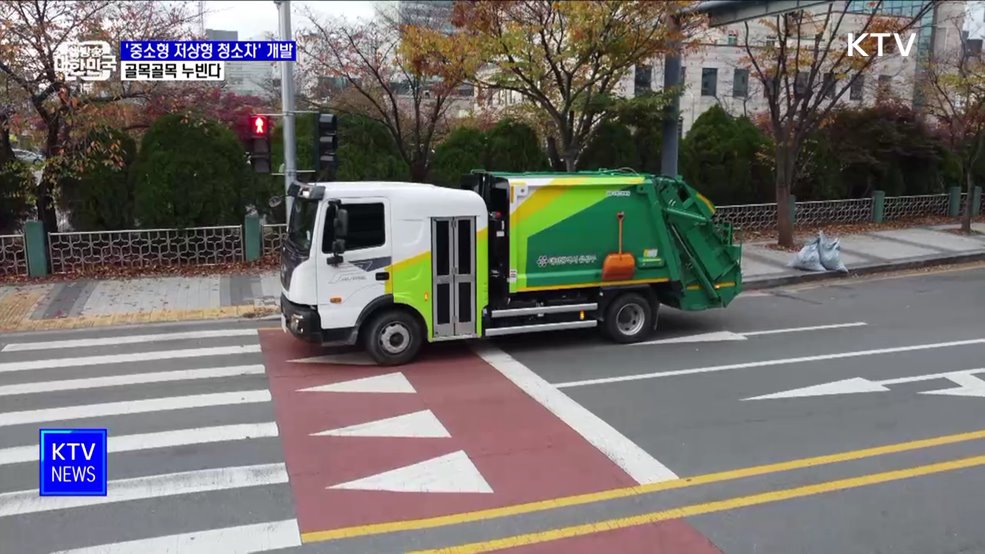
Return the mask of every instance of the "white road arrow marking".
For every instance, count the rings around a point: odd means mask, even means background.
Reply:
[[[456,493],[492,493],[493,491],[464,451],[460,450],[449,454],[356,480],[328,487],[328,489],[371,490],[399,492]]]
[[[803,332],[865,326],[865,322],[846,323],[790,328],[753,331],[738,333],[727,331],[719,331],[641,342],[632,344],[641,345],[651,345],[685,343],[736,341],[744,341],[750,337],[766,335]]]
[[[446,438],[451,436],[447,430],[430,410],[420,411],[389,418],[314,433],[310,436],[380,437],[431,438]]]
[[[745,336],[727,331],[719,331],[693,335],[685,336],[635,343],[635,345],[651,345],[681,343],[711,342],[726,341],[741,341],[746,340]]]
[[[985,397],[985,382],[974,374],[985,372],[985,368],[972,369],[874,381],[865,378],[859,377],[811,386],[743,399],[744,400],[757,400],[808,397],[888,391],[887,385],[892,385],[942,379],[946,379],[960,386],[953,388],[919,392],[922,394]]]
[[[745,400],[757,400],[802,397],[808,397],[886,391],[890,389],[880,384],[860,377],[816,385],[744,399]]]
[[[301,389],[297,392],[335,392],[358,393],[416,393],[415,389],[401,372],[387,374],[345,381]]]

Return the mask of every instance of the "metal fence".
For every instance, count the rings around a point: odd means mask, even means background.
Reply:
[[[107,266],[132,268],[141,267],[188,265],[212,265],[243,260],[243,232],[241,226],[217,226],[183,229],[164,229],[49,233],[49,256],[52,274],[70,273]]]
[[[286,224],[270,224],[262,226],[262,254],[266,255],[279,252],[282,248],[286,235]]]
[[[872,221],[874,202],[871,198],[860,199],[796,202],[796,225],[811,226],[827,224],[837,224],[860,223]],[[886,197],[884,207],[884,220],[888,221],[929,216],[947,216],[949,195],[945,194],[929,195]],[[737,229],[754,230],[767,230],[775,228],[777,211],[775,202],[770,204],[727,205],[718,207],[715,216],[716,221],[727,222]]]
[[[0,235],[0,276],[27,275],[27,258],[25,241],[23,235]]]

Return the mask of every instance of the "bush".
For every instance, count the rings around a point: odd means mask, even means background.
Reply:
[[[435,150],[430,170],[430,182],[440,186],[453,187],[458,187],[463,176],[473,169],[481,169],[485,167],[486,136],[482,131],[469,127],[459,127],[452,131],[448,136]]]
[[[0,165],[0,233],[10,233],[18,230],[24,220],[28,218],[31,212],[31,204],[32,200],[30,192],[35,181],[29,166],[22,162],[14,159]]]
[[[638,169],[639,163],[639,155],[633,135],[628,127],[616,122],[605,122],[600,125],[595,135],[582,154],[577,165],[579,170],[615,169],[628,168]]]
[[[492,171],[514,172],[531,171],[541,171],[549,168],[547,157],[540,145],[539,139],[533,128],[521,122],[507,119],[499,122],[486,134],[484,167]]]
[[[772,201],[773,196],[773,175],[762,157],[771,151],[766,137],[746,118],[733,118],[719,106],[714,106],[699,116],[681,143],[680,154],[681,173],[687,182],[717,204],[734,204]]]
[[[66,174],[58,180],[57,199],[59,208],[68,214],[70,223],[75,230],[107,230],[129,228],[132,224],[132,190],[128,174],[136,154],[136,145],[133,139],[120,130],[102,127],[91,131],[73,148],[65,165]]]
[[[242,222],[247,206],[256,202],[256,180],[250,170],[246,152],[233,132],[219,122],[174,114],[162,117],[154,122],[144,137],[134,171],[134,217],[141,227],[184,227],[237,224]]]
[[[343,115],[339,121],[339,147],[338,152],[339,160],[338,179],[349,181],[373,180],[406,181],[410,179],[409,167],[401,156],[393,139],[386,127],[381,123],[361,115]]]

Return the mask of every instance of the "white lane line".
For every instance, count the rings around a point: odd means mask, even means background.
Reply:
[[[494,492],[485,479],[464,451],[460,450],[449,454],[351,481],[327,487],[329,489],[364,490],[396,492],[482,494],[488,494]]]
[[[171,359],[193,358],[206,356],[225,355],[230,355],[260,352],[260,345],[239,345],[218,347],[145,352],[83,357],[71,357],[55,359],[25,361],[0,363],[0,373],[7,372],[96,365]]]
[[[230,337],[257,336],[257,329],[229,329],[227,330],[208,330],[188,332],[154,334],[144,335],[127,335],[123,336],[82,339],[7,344],[0,351],[9,352],[91,347],[100,346],[112,346],[124,344],[131,344],[183,340],[195,340]]]
[[[610,459],[636,481],[641,484],[677,479],[676,474],[610,425],[559,390],[508,354],[489,344],[475,346],[477,354],[530,396],[541,404]]]
[[[62,407],[24,411],[0,413],[0,427],[6,426],[121,415],[224,405],[264,402],[271,401],[269,390],[242,391],[125,401]]]
[[[985,343],[985,339],[973,339],[971,340],[955,341],[908,346],[848,352],[811,356],[770,360],[686,369],[647,373],[565,382],[553,384],[558,388],[568,388],[600,384],[606,384],[684,375],[716,372],[729,370],[790,364],[856,357],[886,354],[980,344]]]
[[[220,552],[227,554],[245,554],[301,546],[301,541],[297,520],[288,520],[199,531],[60,551],[52,554],[129,554],[137,552],[144,554],[209,554]]]
[[[33,394],[67,390],[74,390],[177,381],[227,377],[247,375],[263,374],[265,370],[263,365],[247,365],[145,373],[88,378],[35,382],[0,386],[0,396],[8,396],[26,394]]]
[[[853,322],[847,323],[791,328],[756,331],[748,332],[741,332],[740,334],[747,337],[752,336],[787,333],[804,332],[811,331],[866,326],[867,322]]]
[[[427,438],[446,438],[452,437],[431,410],[423,410],[398,416],[323,431],[310,434],[310,436],[376,437]]]
[[[109,481],[107,496],[97,497],[39,497],[37,488],[0,494],[0,517],[136,500],[221,490],[287,483],[288,475],[283,463],[275,463],[249,466],[217,468]]]
[[[263,423],[239,424],[175,430],[150,433],[115,436],[109,434],[107,449],[109,453],[125,452],[170,447],[233,441],[278,436],[278,427],[273,421]],[[39,449],[37,444],[0,449],[0,465],[37,461],[39,457]]]

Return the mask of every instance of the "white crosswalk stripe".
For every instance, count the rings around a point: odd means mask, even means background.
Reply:
[[[190,330],[123,335],[90,330],[60,334],[65,340],[19,336],[17,342],[0,342],[0,537],[13,551],[111,553],[136,552],[255,552],[296,547],[301,544],[270,394],[256,328]],[[107,428],[109,480],[106,496],[40,496],[38,489],[38,428]],[[51,533],[45,514],[59,514],[59,532]],[[106,532],[97,535],[86,531],[94,525]],[[158,513],[175,514],[160,519]]]

